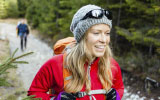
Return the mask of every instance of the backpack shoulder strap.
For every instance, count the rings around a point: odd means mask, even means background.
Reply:
[[[67,54],[66,51],[63,55],[63,73],[64,87],[65,87],[68,82],[69,82],[72,77],[71,73],[69,72],[67,68],[65,59],[66,59]]]
[[[65,61],[67,55],[66,51],[63,55],[63,62],[62,66],[63,74],[63,80],[62,80],[64,83],[63,87],[65,87],[68,82],[70,81],[71,77],[72,77],[70,73],[67,69]],[[49,94],[53,94],[55,92],[53,88],[51,88],[53,87],[49,88]]]

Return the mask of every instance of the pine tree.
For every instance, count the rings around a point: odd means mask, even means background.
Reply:
[[[11,56],[12,57],[10,57],[5,61],[1,64],[0,65],[0,76],[1,76],[7,73],[7,70],[13,68],[17,68],[17,64],[28,64],[28,62],[24,61],[16,61],[19,59],[28,55],[32,54],[33,52],[26,53],[22,55],[15,57],[15,53],[19,50],[17,49],[16,49]],[[1,77],[0,78],[0,86],[9,86],[10,85],[6,80],[5,78]]]
[[[130,42],[134,45],[135,44],[137,44],[148,47],[148,55],[153,55],[153,52],[160,54],[158,53],[160,52],[156,50],[160,48],[160,31],[159,27],[160,11],[160,3],[153,2],[150,0],[148,0],[148,2],[141,0],[126,0],[125,5],[123,9],[123,10],[122,14],[124,18],[121,18],[121,20],[120,25],[116,27],[116,33],[124,37]]]

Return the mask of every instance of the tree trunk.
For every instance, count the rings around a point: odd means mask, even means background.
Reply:
[[[153,46],[152,43],[149,48],[149,56],[151,57],[152,56],[152,52]]]
[[[121,14],[121,6],[118,11],[117,26],[119,27]],[[115,36],[114,45],[118,44],[117,43],[117,38],[118,36],[115,32],[115,35],[114,38]],[[120,7],[122,3],[122,0],[120,0]]]
[[[120,7],[118,13],[117,26],[119,26],[121,14],[121,7]],[[122,0],[120,0],[120,5],[122,4]]]
[[[109,4],[109,0],[106,0],[107,6]]]

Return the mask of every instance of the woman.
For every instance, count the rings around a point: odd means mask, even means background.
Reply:
[[[120,68],[118,64],[112,57],[111,50],[109,46],[110,38],[110,33],[112,26],[112,17],[110,12],[99,7],[94,5],[86,5],[79,9],[73,17],[72,22],[70,28],[75,37],[76,43],[74,46],[63,54],[57,55],[52,58],[45,63],[41,68],[35,77],[28,92],[28,95],[36,95],[37,98],[42,98],[42,100],[119,100],[122,98],[124,89]],[[51,87],[54,90],[52,94],[47,93]]]

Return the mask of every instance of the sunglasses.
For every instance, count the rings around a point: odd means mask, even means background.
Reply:
[[[88,18],[92,18],[99,19],[103,17],[104,14],[109,20],[112,20],[112,13],[109,11],[102,9],[94,9],[96,10],[92,10],[87,13],[81,20],[84,20]]]

